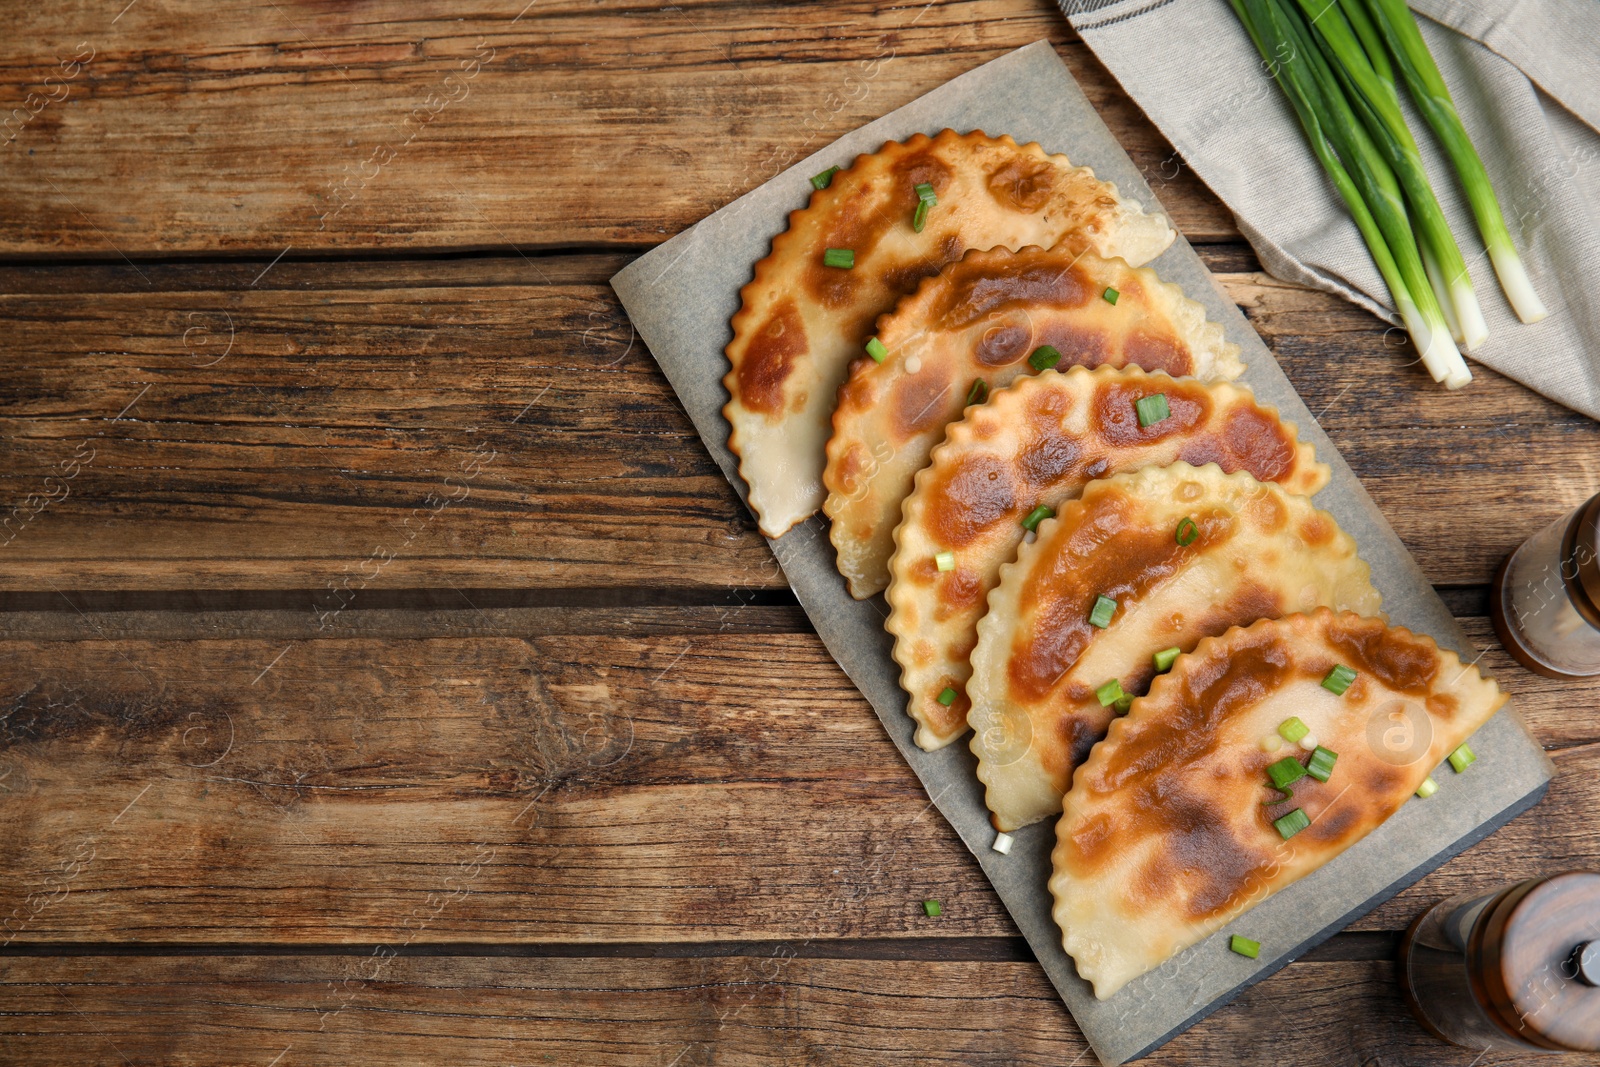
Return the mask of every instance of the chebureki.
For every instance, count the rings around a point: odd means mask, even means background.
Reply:
[[[1384,821],[1506,700],[1494,684],[1425,637],[1388,626],[1355,542],[1309,500],[1332,475],[1292,425],[1232,380],[1243,372],[1238,350],[1196,303],[1143,267],[1174,240],[1170,226],[1066,158],[1003,137],[949,131],[890,144],[812,179],[815,190],[744,286],[727,353],[729,441],[762,532],[775,539],[825,505],[840,571],[858,600],[886,589],[889,632],[919,747],[937,750],[972,728],[976,767],[996,828],[1006,832],[1061,812],[1049,886],[1064,947],[1101,999],[1220,929],[1249,907],[1333,859]]]
[[[1066,504],[1002,572],[980,625],[968,688],[977,772],[999,829],[1011,830],[1059,812],[1073,772],[1107,731],[1119,696],[1143,694],[1155,675],[1154,654],[1175,647],[1184,652],[1234,626],[1322,607],[1374,614],[1381,602],[1353,540],[1310,501],[1243,473],[1225,474],[1214,464],[1196,468],[1181,462],[1089,483],[1080,500]],[[1114,609],[1091,619],[1101,597],[1114,601]]]
[[[1428,638],[1369,618],[1323,611],[1254,624],[1199,643],[1120,718],[1075,777],[1058,828],[1050,887],[1065,948],[1101,999],[1221,927],[1255,903],[1325,864],[1381,824],[1411,796],[1442,760],[1483,724],[1507,699],[1497,686]],[[1263,751],[1291,715],[1311,729],[1307,739],[1337,754],[1326,783],[1307,775],[1291,785],[1292,796],[1275,805],[1266,767],[1290,755],[1308,763],[1300,746]],[[1396,714],[1412,722],[1408,744],[1385,744],[1385,731]],[[1298,808],[1309,823],[1287,840],[1273,822]],[[1341,696],[1320,683],[1341,664],[1356,674]]]
[[[1226,341],[1221,326],[1207,321],[1202,307],[1148,269],[1064,247],[972,251],[921,286],[878,321],[875,335],[886,351],[881,364],[858,359],[839,392],[823,479],[828,492],[825,506],[841,572],[858,600],[886,588],[894,530],[915,475],[965,407],[1048,363],[1064,371],[1073,366],[1128,365],[1206,380],[1233,379],[1243,371],[1236,346]]]
[[[1011,561],[1025,536],[1024,521],[1039,506],[1055,509],[1078,496],[1092,480],[1158,463],[1220,464],[1224,471],[1242,470],[1294,493],[1310,494],[1325,485],[1331,472],[1273,409],[1259,405],[1243,387],[1106,367],[1024,376],[952,425],[917,477],[896,531],[887,623],[920,747],[931,750],[948,743],[966,731],[968,658],[977,641],[977,627],[1003,564]],[[1140,425],[1136,405],[1160,395],[1168,416],[1147,426]]]
[[[734,335],[725,352],[732,367],[723,381],[732,397],[723,411],[731,426],[729,447],[737,456],[762,532],[776,538],[823,504],[823,453],[837,392],[853,359],[861,357],[876,320],[922,281],[971,248],[1056,246],[1144,263],[1170,245],[1174,233],[1162,216],[1148,215],[1088,170],[1032,144],[1019,146],[1010,138],[946,130],[932,138],[921,134],[858,158],[812,195],[808,206],[791,214],[788,230],[774,239],[771,254],[756,265],[754,279],[741,290],[742,306],[732,319]],[[919,233],[912,224],[920,201],[917,185],[930,185],[937,199]],[[851,253],[853,266],[828,266],[824,259],[830,249]]]

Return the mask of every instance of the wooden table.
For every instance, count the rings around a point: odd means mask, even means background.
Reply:
[[[1432,387],[1407,348],[1366,312],[1265,276],[1230,220],[1044,0],[881,4],[523,2],[475,7],[394,2],[86,0],[12,7],[0,52],[0,99],[10,111],[0,172],[2,721],[0,1059],[7,1063],[468,1064],[1077,1064],[1093,1058],[975,865],[821,644],[605,283],[617,268],[810,151],[1005,50],[1048,36],[1232,297],[1249,315],[1550,751],[1561,774],[1540,806],[1150,1057],[1169,1064],[1512,1064],[1434,1043],[1403,1012],[1390,963],[1399,929],[1441,895],[1600,862],[1598,686],[1546,682],[1510,664],[1484,621],[1491,568],[1519,540],[1600,487],[1600,427],[1486,370],[1459,396]]]

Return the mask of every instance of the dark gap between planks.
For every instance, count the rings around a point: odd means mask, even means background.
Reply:
[[[415,288],[424,283],[433,286],[507,286],[604,284],[610,276],[633,259],[653,249],[653,245],[622,243],[613,245],[536,248],[519,246],[474,249],[366,251],[356,254],[291,253],[275,259],[272,255],[166,255],[158,257],[81,256],[57,258],[0,255],[0,292],[16,295],[87,291],[130,292],[194,291],[196,271],[208,271],[205,288],[220,291],[263,289]],[[1213,273],[1248,273],[1262,269],[1250,245],[1236,239],[1194,246]],[[518,269],[513,275],[461,279],[461,272],[476,264],[488,269],[557,267],[582,258],[600,261],[591,277],[554,280],[542,275],[530,278]],[[60,285],[58,279],[75,272],[88,276],[89,286]],[[385,272],[410,265],[421,269],[403,279],[387,276]],[[425,277],[429,264],[445,268],[436,280]],[[341,280],[340,270],[351,275]]]
[[[658,587],[477,588],[445,587],[362,589],[344,610],[468,611],[473,610],[553,608],[796,607],[799,603],[789,589],[688,586],[676,588]],[[261,590],[197,589],[193,590],[25,591],[0,591],[0,612],[72,613],[154,611],[203,612],[263,611],[268,612],[312,612],[327,606],[327,589],[267,589]]]
[[[176,640],[242,636],[295,641],[340,638],[399,639],[563,635],[626,636],[720,634],[803,634],[815,630],[789,589],[648,588],[485,589],[479,588],[367,589],[339,613],[337,626],[326,628],[318,606],[325,606],[325,594],[314,590],[0,591],[0,640],[62,641],[140,639]],[[1488,610],[1488,587],[1472,586],[1437,590],[1457,618],[1482,617]]]
[[[362,590],[345,611],[415,611],[446,612],[484,610],[655,608],[798,608],[798,601],[789,589],[688,586],[676,588],[666,587],[465,588],[451,586]],[[0,613],[79,614],[141,612],[314,612],[326,602],[326,590],[304,589],[189,589],[185,590],[0,590]],[[1490,589],[1485,585],[1435,586],[1435,591],[1457,618],[1487,615]]]
[[[612,959],[766,957],[888,961],[1035,962],[1035,955],[1022,937],[921,937],[759,941],[596,943],[534,943],[522,944],[461,942],[399,945],[374,944],[176,943],[15,942],[0,948],[0,957],[227,957],[235,956],[356,957],[383,954],[411,957],[602,958]],[[1394,959],[1401,936],[1399,932],[1341,932],[1298,958],[1299,962],[1377,961]]]

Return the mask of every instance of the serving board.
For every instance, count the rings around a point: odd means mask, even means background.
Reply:
[[[1473,737],[1479,761],[1465,775],[1435,774],[1440,790],[1427,801],[1410,801],[1378,830],[1318,871],[1282,891],[1104,1001],[1097,999],[1061,948],[1047,887],[1055,825],[1050,820],[1021,830],[1009,854],[998,854],[971,752],[961,741],[931,754],[916,748],[883,622],[887,612],[881,597],[855,602],[837,573],[825,518],[819,515],[769,543],[793,589],[830,652],[869,701],[936,806],[971,850],[1103,1064],[1120,1064],[1150,1051],[1537,802],[1554,770],[1509,703]],[[808,202],[811,175],[892,141],[949,128],[1011,135],[1089,167],[1150,210],[1161,206],[1049,44],[1041,40],[970,71],[795,164],[625,268],[611,280],[620,300],[680,399],[709,451],[741,497],[747,492],[727,443],[724,349],[742,288],[793,210]],[[1150,266],[1203,305],[1240,348],[1248,369],[1241,380],[1284,416],[1333,468],[1332,483],[1315,498],[1358,541],[1391,622],[1425,633],[1472,663],[1478,654],[1243,316],[1222,294],[1182,236]],[[1259,961],[1227,951],[1234,931],[1262,942]]]

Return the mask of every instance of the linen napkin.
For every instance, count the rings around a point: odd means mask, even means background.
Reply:
[[[1469,267],[1489,329],[1489,339],[1468,356],[1591,418],[1600,419],[1600,4],[1593,0],[1412,0],[1421,29],[1492,180],[1512,237],[1550,314],[1538,324],[1521,324],[1502,293],[1453,170],[1423,119],[1411,108],[1408,117],[1442,207]],[[1277,277],[1340,294],[1396,323],[1388,291],[1353,221],[1309,148],[1297,119],[1226,0],[1059,0],[1074,28],[1178,151],[1180,157],[1228,206],[1266,269]]]

